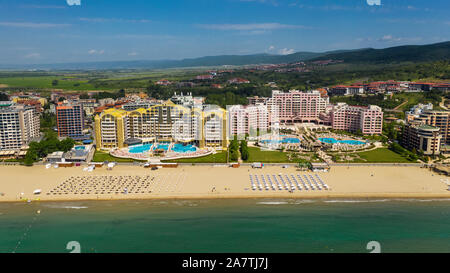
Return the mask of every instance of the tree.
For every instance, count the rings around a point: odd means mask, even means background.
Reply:
[[[52,82],[52,86],[57,86],[59,83],[59,81],[57,80],[53,80]]]
[[[27,153],[24,159],[24,162],[25,166],[33,166],[34,161],[35,163],[36,156],[35,151],[34,151],[30,149]]]
[[[244,139],[243,141],[242,139],[240,147],[241,159],[245,161],[249,159],[249,153],[247,143]]]
[[[75,141],[74,140],[70,138],[67,138],[65,139],[59,143],[59,150],[64,151],[62,152],[67,152],[71,150],[74,146],[75,145]]]
[[[233,161],[238,161],[239,157],[239,154],[237,150],[232,150],[234,151],[230,151],[230,160]]]

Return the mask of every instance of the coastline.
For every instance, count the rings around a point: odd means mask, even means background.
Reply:
[[[208,199],[277,199],[356,199],[360,200],[377,198],[394,199],[443,199],[450,198],[450,194],[447,177],[433,173],[426,169],[411,166],[399,168],[394,166],[333,166],[329,173],[300,172],[294,167],[284,169],[279,166],[270,166],[257,170],[246,166],[236,169],[220,166],[181,166],[176,169],[162,169],[155,171],[136,166],[118,166],[109,171],[104,168],[99,168],[90,173],[82,171],[82,167],[52,169],[47,169],[43,166],[38,165],[33,167],[13,166],[0,166],[0,192],[5,195],[0,197],[0,202],[19,202],[34,201],[45,202],[137,200],[177,200]],[[76,176],[88,179],[95,177],[101,180],[107,177],[115,178],[125,176],[154,177],[154,182],[150,185],[151,193],[109,194],[76,194],[72,192],[56,195],[48,195],[49,192],[68,179]],[[331,190],[313,191],[297,190],[292,193],[285,190],[252,190],[248,174],[257,175],[313,175],[317,174],[330,186]],[[41,189],[43,194],[37,195],[32,194],[35,189]]]

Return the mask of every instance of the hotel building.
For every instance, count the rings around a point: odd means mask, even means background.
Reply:
[[[424,124],[424,121],[412,121],[404,127],[402,138],[401,142],[404,147],[410,149],[410,150],[415,149],[418,151],[422,151],[425,155],[440,155],[440,149],[442,137],[439,128]]]
[[[175,104],[170,100],[162,104],[152,106],[146,109],[142,108],[132,111],[126,111],[122,109],[108,109],[95,117],[95,130],[97,149],[105,149],[122,148],[137,141],[141,143],[164,142],[175,142],[192,143],[197,144],[200,148],[211,147],[224,149],[227,147],[226,128],[227,117],[225,109],[212,107],[196,108],[190,108]]]
[[[243,136],[247,135],[256,136],[258,131],[261,133],[267,132],[269,128],[269,113],[265,105],[260,104],[258,105],[253,105],[245,106],[239,105],[229,106],[227,110],[228,112],[228,121],[229,137],[238,136]]]
[[[69,102],[59,102],[56,108],[56,112],[58,135],[60,137],[70,137],[75,139],[79,138],[83,136],[84,122],[84,115],[83,106],[81,103]]]
[[[29,144],[34,138],[38,138],[40,135],[40,123],[39,116],[34,107],[32,107],[21,105],[12,105],[0,109],[0,150],[14,150],[21,149],[21,147]]]
[[[440,128],[440,133],[442,136],[442,143],[445,144],[450,144],[450,111],[446,111],[428,110],[429,111],[425,111],[417,118],[415,120],[423,121],[425,123],[424,124]]]
[[[383,113],[381,108],[377,106],[372,105],[367,107],[361,106],[350,106],[344,103],[338,103],[331,109],[330,114],[330,119],[331,125],[334,130],[341,130],[353,132],[361,131],[365,135],[378,135],[382,133],[383,121]]]
[[[267,104],[269,112],[276,109],[279,115],[278,119],[282,123],[311,122],[320,123],[319,115],[322,111],[324,113],[329,102],[329,97],[323,97],[319,91],[303,92],[297,90],[293,90],[286,92],[275,90],[272,93],[272,97],[268,100]]]

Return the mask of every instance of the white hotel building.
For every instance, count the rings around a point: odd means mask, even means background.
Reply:
[[[17,150],[30,143],[35,138],[39,137],[40,133],[40,123],[39,116],[36,112],[34,107],[30,107],[22,105],[12,105],[4,108],[0,108],[0,150]]]
[[[235,136],[242,136],[247,134],[251,136],[256,134],[259,130],[260,133],[265,132],[269,129],[269,113],[266,105],[259,104],[257,105],[251,105],[247,106],[237,105],[227,107],[228,115],[228,130],[229,138],[233,138]]]

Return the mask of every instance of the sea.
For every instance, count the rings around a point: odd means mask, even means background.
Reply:
[[[450,199],[291,199],[216,199],[210,200],[83,201],[63,202],[0,203],[0,253],[67,253],[71,252],[92,253],[368,253],[374,251],[390,253],[441,252],[450,253]]]

